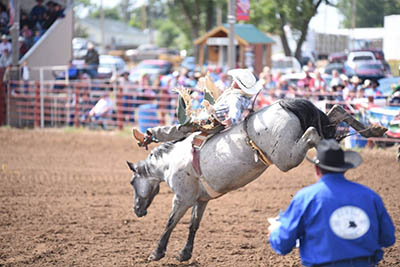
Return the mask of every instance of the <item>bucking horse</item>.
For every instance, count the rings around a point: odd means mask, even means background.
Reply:
[[[386,129],[380,126],[368,127],[356,120],[341,107],[336,105],[326,114],[309,101],[301,99],[282,100],[251,114],[239,124],[212,136],[203,146],[198,155],[198,168],[194,167],[192,142],[197,133],[193,134],[182,140],[164,143],[153,149],[146,159],[135,163],[127,162],[133,174],[130,182],[134,190],[134,200],[133,207],[135,214],[139,217],[145,216],[152,201],[159,191],[159,184],[165,181],[174,193],[173,204],[165,229],[156,247],[147,259],[155,261],[164,257],[170,235],[173,229],[191,206],[192,212],[187,241],[178,258],[181,262],[191,259],[194,243],[194,239],[204,212],[209,201],[244,186],[259,177],[270,165],[274,165],[282,171],[286,172],[297,166],[303,161],[308,150],[318,144],[322,138],[335,138],[339,140],[344,137],[338,135],[337,127],[340,122],[345,122],[366,137],[382,136]]]

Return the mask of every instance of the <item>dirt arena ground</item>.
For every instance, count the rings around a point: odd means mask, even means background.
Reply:
[[[276,215],[280,209],[285,209],[293,195],[299,189],[314,182],[313,166],[305,161],[297,168],[285,174],[274,167],[269,168],[260,178],[247,186],[209,203],[196,238],[193,258],[183,265],[176,260],[177,254],[184,245],[188,231],[189,211],[173,232],[165,258],[158,262],[148,262],[147,258],[154,247],[164,227],[171,205],[172,193],[166,185],[162,184],[160,193],[155,199],[146,217],[138,219],[132,211],[132,189],[129,183],[130,173],[125,161],[137,161],[145,158],[148,152],[137,148],[129,135],[123,133],[56,130],[23,130],[0,128],[0,266],[193,266],[301,266],[297,249],[287,256],[276,255],[267,243],[267,218]],[[369,186],[380,194],[398,230],[400,226],[400,168],[396,161],[394,148],[383,150],[374,149],[361,151],[365,162],[359,168],[349,171],[347,176],[353,180]],[[385,250],[385,257],[379,266],[400,266],[400,247],[398,242],[392,247]]]

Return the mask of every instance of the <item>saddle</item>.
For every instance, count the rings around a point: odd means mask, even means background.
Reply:
[[[201,176],[202,174],[199,161],[200,157],[200,151],[209,138],[210,138],[223,129],[224,129],[224,126],[217,121],[216,120],[212,122],[212,123],[200,126],[196,125],[198,130],[201,131],[196,133],[192,141],[192,165],[198,175]]]

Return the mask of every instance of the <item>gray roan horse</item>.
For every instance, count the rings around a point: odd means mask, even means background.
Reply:
[[[374,136],[373,131],[356,121],[339,106],[335,106],[327,115],[317,108],[310,101],[297,99],[298,100],[283,100],[262,109],[252,114],[244,121],[238,125],[211,137],[200,151],[200,165],[202,175],[198,175],[192,164],[192,144],[193,134],[185,139],[175,142],[167,142],[153,149],[146,159],[136,163],[127,162],[133,173],[131,183],[134,189],[134,211],[138,217],[145,216],[152,201],[159,191],[159,183],[165,181],[175,194],[173,200],[173,205],[164,231],[156,247],[149,257],[149,260],[158,260],[164,257],[170,235],[176,225],[189,208],[193,207],[187,242],[179,256],[179,261],[185,261],[191,259],[195,235],[198,228],[208,201],[226,193],[244,186],[257,178],[269,167],[255,156],[255,152],[247,142],[250,138],[266,156],[270,164],[274,164],[281,170],[285,172],[299,165],[305,157],[307,151],[318,144],[321,138],[334,138],[336,133],[336,126],[341,121],[345,121],[353,126],[357,130],[363,130],[363,136]],[[384,134],[381,132],[375,135]]]

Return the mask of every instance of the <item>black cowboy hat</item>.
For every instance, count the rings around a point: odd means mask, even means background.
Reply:
[[[354,151],[343,151],[340,146],[338,142],[333,139],[324,139],[318,144],[317,149],[317,156],[313,159],[308,158],[306,159],[315,164],[319,167],[326,170],[336,172],[344,172],[349,169],[354,168],[360,165],[362,161],[360,154]]]

